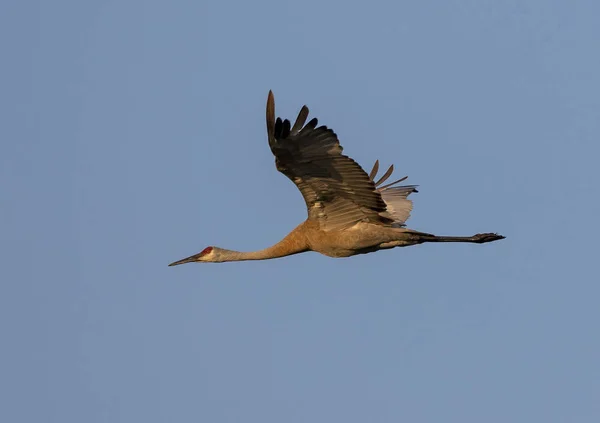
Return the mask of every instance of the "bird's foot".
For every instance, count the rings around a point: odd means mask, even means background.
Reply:
[[[498,240],[504,239],[505,237],[501,235],[494,233],[483,233],[481,234],[477,234],[472,237],[474,242],[479,243],[486,243]]]

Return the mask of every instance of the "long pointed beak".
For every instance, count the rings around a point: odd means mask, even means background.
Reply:
[[[200,254],[196,254],[191,256],[172,263],[167,266],[174,266],[187,263],[195,262],[199,255]]]

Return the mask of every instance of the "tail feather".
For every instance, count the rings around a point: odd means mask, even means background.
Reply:
[[[406,176],[386,185],[381,186],[382,183],[389,179],[394,169],[393,165],[389,168],[381,178],[375,182],[376,177],[379,169],[379,161],[376,161],[374,166],[369,176],[374,183],[376,187],[387,207],[387,212],[394,221],[393,226],[400,227],[404,226],[409,217],[413,206],[412,201],[407,199],[408,195],[414,192],[418,192],[415,185],[398,186],[394,187],[394,185],[407,179]]]
[[[404,226],[405,222],[409,219],[413,206],[412,201],[406,198],[409,194],[415,191],[413,186],[400,186],[402,187],[389,188],[381,192],[382,198],[386,204],[388,213],[391,215],[394,220],[394,226]]]

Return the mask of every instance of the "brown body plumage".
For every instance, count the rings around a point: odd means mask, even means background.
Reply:
[[[441,237],[408,229],[404,225],[412,209],[412,202],[406,198],[417,189],[414,185],[396,186],[407,177],[384,185],[394,171],[392,165],[379,180],[375,180],[379,169],[378,160],[369,175],[352,159],[342,154],[342,149],[335,133],[325,126],[319,126],[316,118],[306,123],[310,111],[304,105],[292,127],[288,120],[275,119],[275,108],[273,94],[269,92],[266,117],[269,146],[275,156],[277,169],[288,177],[298,187],[307,204],[308,218],[277,244],[263,250],[252,252],[240,252],[213,247],[208,247],[200,253],[170,264],[169,266],[192,262],[215,262],[271,259],[313,250],[330,257],[347,257],[395,247],[419,244],[425,242],[458,242],[485,243],[505,238],[494,233],[480,234],[469,237]]]

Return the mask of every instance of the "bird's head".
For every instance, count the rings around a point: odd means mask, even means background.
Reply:
[[[172,263],[168,266],[173,266],[187,263],[198,262],[220,262],[220,251],[217,247],[209,246],[204,249],[199,253]]]

